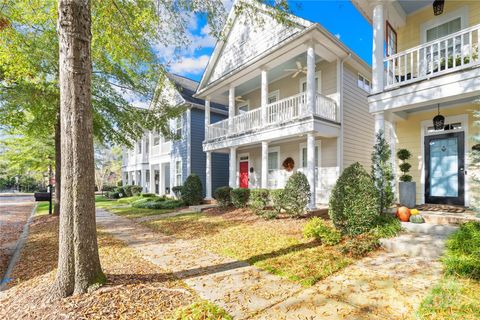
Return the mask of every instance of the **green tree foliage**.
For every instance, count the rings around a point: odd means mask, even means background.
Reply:
[[[411,164],[407,162],[406,161],[411,158],[411,154],[409,150],[405,149],[400,149],[397,153],[397,157],[403,162],[399,165],[400,171],[401,169],[402,175],[400,176],[400,180],[404,182],[411,182],[412,180],[412,176],[407,174],[411,168]]]
[[[332,191],[329,202],[329,215],[337,229],[339,229],[342,233],[350,235],[356,235],[364,233],[375,227],[379,217],[379,202],[377,190],[371,177],[358,162],[345,169],[336,184]]]
[[[378,193],[379,203],[379,213],[381,213],[392,205],[394,200],[393,185],[393,178],[391,156],[391,150],[385,138],[383,129],[376,134],[376,142],[371,156],[372,162],[371,173]]]
[[[295,217],[298,217],[305,213],[306,209],[311,197],[310,188],[307,178],[302,172],[296,172],[292,174],[288,180],[284,189],[285,209],[287,214],[289,214]]]

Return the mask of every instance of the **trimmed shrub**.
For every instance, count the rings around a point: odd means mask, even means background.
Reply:
[[[202,203],[203,199],[203,193],[202,184],[199,176],[195,174],[190,174],[187,178],[181,190],[181,194],[180,198],[183,200],[186,205],[198,205]]]
[[[318,217],[314,217],[307,222],[303,229],[303,233],[304,237],[309,238],[314,238],[321,241],[324,245],[332,246],[338,244],[341,240],[342,237],[340,232],[338,231],[332,226],[322,219]]]
[[[107,198],[112,199],[118,199],[120,198],[120,194],[118,192],[112,191],[107,191],[109,192],[105,192],[107,193],[105,194]]]
[[[228,207],[231,203],[231,197],[230,193],[232,189],[228,186],[223,186],[225,187],[220,187],[215,190],[214,194],[214,198],[216,199],[220,206],[224,207]]]
[[[451,275],[456,275],[477,280],[480,280],[480,222],[468,222],[461,225],[459,229],[454,233],[451,236],[446,243],[446,252],[442,260],[445,268],[445,273]]]
[[[310,200],[311,195],[310,190],[310,186],[308,182],[307,178],[304,174],[300,172],[296,172],[289,178],[285,186],[283,200],[284,198],[285,209],[286,213],[291,215],[295,217],[299,217],[306,212],[306,208]]]
[[[136,208],[155,209],[176,209],[185,205],[185,203],[181,200],[166,200],[162,198],[153,200],[148,198],[144,198],[135,201],[132,203],[132,207]]]
[[[265,219],[267,220],[276,219],[278,215],[278,212],[274,210],[262,210],[260,215]]]
[[[138,196],[142,193],[143,187],[139,186],[135,186],[137,185],[130,187],[132,195],[133,196]]]
[[[175,197],[180,198],[181,196],[182,191],[183,187],[184,186],[174,186],[173,188],[172,186],[172,191]]]
[[[106,192],[115,191],[116,187],[113,185],[105,185],[102,187],[102,191]]]
[[[125,197],[131,197],[133,196],[132,192],[132,188],[133,186],[131,185],[127,185],[123,187],[123,192],[124,190]]]
[[[380,243],[376,237],[368,233],[348,239],[341,247],[341,252],[344,254],[354,258],[359,258],[364,257],[373,251],[380,247]]]
[[[267,189],[252,189],[250,192],[249,205],[252,210],[257,214],[261,214],[261,211],[267,206],[269,198],[269,190]]]
[[[249,199],[250,193],[250,189],[244,188],[235,188],[237,189],[232,189],[230,193],[231,197],[232,204],[237,208],[241,208],[246,207],[247,204]]]
[[[275,190],[270,190],[269,195],[270,193],[270,201],[274,210],[279,214],[282,210],[284,210],[286,205],[284,197],[284,189],[273,189]]]
[[[156,194],[152,193],[142,193],[141,196],[144,197],[148,198],[151,197],[156,197]]]
[[[124,187],[123,187],[119,186],[121,187],[116,187],[114,190],[115,193],[116,191],[119,195],[119,198],[126,197],[126,193],[124,189]]]
[[[338,180],[332,191],[329,202],[329,215],[333,222],[336,228],[345,234],[352,235],[358,235],[367,232],[376,226],[380,215],[378,211],[379,202],[378,197],[378,193],[376,189],[372,178],[358,162],[346,168]]]

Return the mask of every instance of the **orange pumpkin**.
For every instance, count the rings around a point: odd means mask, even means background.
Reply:
[[[397,216],[400,220],[404,222],[408,222],[411,215],[410,209],[406,207],[402,206],[397,209]]]

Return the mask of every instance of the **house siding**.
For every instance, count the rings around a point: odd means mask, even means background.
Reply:
[[[204,139],[205,131],[204,127],[205,115],[203,110],[195,109],[191,109],[191,164],[191,172],[197,174],[200,178],[202,182],[204,197],[206,192],[206,154],[203,150],[202,144]],[[212,153],[212,193],[217,187],[228,185],[228,154],[224,154]],[[214,123],[225,119],[226,116],[217,114],[212,112],[211,115],[211,122]]]
[[[367,99],[367,92],[357,86],[358,72],[349,66],[345,64],[343,78],[343,119],[342,123],[343,129],[343,162],[345,168],[358,161],[369,172],[371,163],[371,153],[374,142],[374,116],[370,114]]]

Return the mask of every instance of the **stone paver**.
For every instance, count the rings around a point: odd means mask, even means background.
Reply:
[[[441,266],[436,260],[426,257],[409,257],[385,252],[381,252],[361,260],[309,288],[304,288],[296,284],[260,270],[243,262],[221,257],[201,249],[194,241],[179,240],[153,232],[145,227],[125,218],[116,216],[101,210],[97,210],[97,221],[102,228],[140,252],[145,258],[171,272],[197,291],[200,296],[211,301],[224,308],[236,319],[252,318],[262,319],[404,319],[413,316],[413,312],[429,289],[440,278]]]

